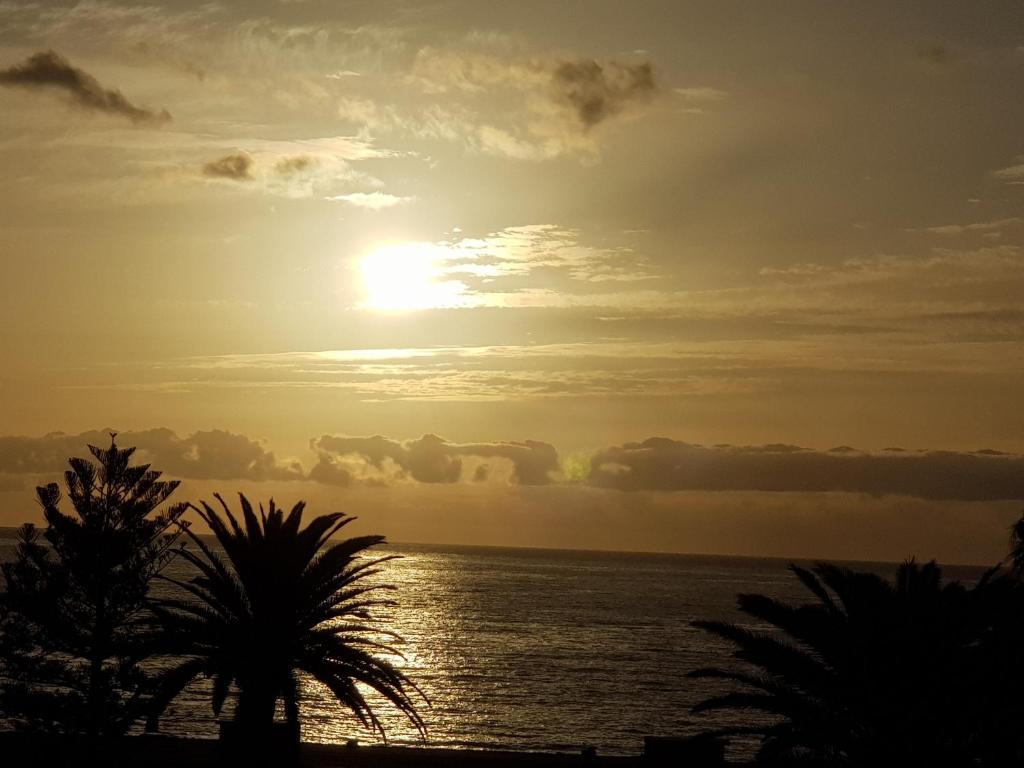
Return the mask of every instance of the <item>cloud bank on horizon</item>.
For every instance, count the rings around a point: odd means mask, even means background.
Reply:
[[[1024,500],[1024,456],[988,449],[967,452],[890,449],[870,454],[844,445],[824,451],[785,444],[704,446],[658,437],[592,451],[585,465],[566,468],[552,444],[535,440],[480,443],[454,443],[432,434],[409,440],[397,440],[378,435],[366,437],[324,435],[309,441],[317,461],[307,470],[298,459],[280,460],[260,441],[222,430],[199,431],[183,437],[166,428],[117,433],[121,446],[136,446],[139,459],[176,478],[227,481],[309,481],[344,488],[356,486],[386,487],[401,484],[497,483],[526,486],[577,485],[628,492],[724,491],[794,493],[840,492],[878,496],[896,495],[939,501]],[[17,476],[43,476],[63,471],[69,457],[81,454],[87,444],[106,444],[111,430],[97,430],[74,435],[55,433],[38,437],[0,436],[0,473],[9,491],[25,487]]]

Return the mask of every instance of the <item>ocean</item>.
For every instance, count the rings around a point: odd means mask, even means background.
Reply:
[[[384,566],[383,580],[396,585],[398,605],[382,614],[384,625],[403,636],[404,669],[431,702],[421,708],[428,728],[427,746],[573,752],[592,745],[602,754],[639,754],[645,735],[679,736],[693,734],[725,722],[717,716],[691,714],[691,706],[722,689],[718,682],[687,679],[686,672],[705,666],[728,664],[729,647],[690,624],[696,619],[723,619],[752,625],[735,607],[737,592],[756,592],[794,601],[807,600],[807,593],[788,569],[786,560],[709,556],[516,549],[482,547],[392,544],[375,552],[402,556]],[[304,685],[301,708],[303,740],[323,743],[377,742],[317,684]],[[218,724],[209,706],[209,683],[201,679],[174,702],[161,722],[161,732],[194,737],[216,737]],[[422,744],[414,729],[397,713],[378,701],[390,744]],[[10,559],[14,541],[10,530],[0,530],[0,559]],[[978,574],[978,568],[951,567],[944,570],[948,578],[970,579]],[[891,576],[896,565],[854,564]],[[183,576],[184,562],[171,566]]]

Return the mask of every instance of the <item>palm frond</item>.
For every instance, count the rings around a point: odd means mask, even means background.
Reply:
[[[372,621],[373,610],[394,604],[373,594],[394,587],[372,580],[394,555],[362,559],[359,554],[384,542],[383,536],[360,536],[331,544],[329,538],[354,519],[339,512],[318,517],[302,528],[303,503],[296,504],[286,516],[274,501],[257,509],[240,493],[241,523],[218,494],[223,514],[204,502],[194,508],[209,527],[226,555],[224,560],[191,531],[185,531],[198,551],[185,550],[183,556],[198,572],[188,581],[166,579],[190,598],[170,598],[152,602],[154,613],[179,645],[177,650],[205,660],[207,672],[214,675],[213,706],[218,712],[233,682],[240,693],[235,717],[252,719],[257,711],[272,714],[272,707],[247,705],[248,697],[272,695],[283,700],[290,721],[300,715],[296,671],[304,671],[326,686],[363,726],[384,734],[384,727],[363,697],[357,683],[370,687],[409,718],[420,733],[426,732],[409,693],[419,690],[388,658],[403,658],[395,646],[402,638]]]

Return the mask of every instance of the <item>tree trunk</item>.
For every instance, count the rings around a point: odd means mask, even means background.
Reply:
[[[87,694],[88,711],[87,716],[87,734],[95,738],[104,732],[108,715],[107,708],[108,704],[104,681],[103,668],[108,642],[106,594],[105,590],[100,590],[96,597],[96,613],[88,656],[89,660],[89,686]]]
[[[292,687],[284,693],[284,703],[288,732],[288,738],[297,744],[301,741],[301,729],[299,716],[298,693],[298,687],[293,683]]]
[[[89,687],[87,698],[88,705],[87,724],[87,734],[91,737],[98,737],[104,729],[106,703],[103,688],[103,658],[95,655],[90,660]]]
[[[239,696],[234,718],[239,727],[241,738],[251,744],[269,739],[272,730],[277,696],[275,687],[260,683],[240,683]]]

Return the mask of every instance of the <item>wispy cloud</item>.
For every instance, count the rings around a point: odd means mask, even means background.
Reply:
[[[993,171],[992,175],[996,178],[1006,182],[1015,184],[1024,181],[1024,162],[1014,162],[1016,163]],[[1016,158],[1017,161],[1024,159],[1024,158]]]
[[[396,196],[391,194],[376,191],[369,193],[358,192],[326,197],[326,200],[344,203],[352,206],[374,210],[389,208],[411,201],[411,197]]]
[[[950,224],[923,228],[921,231],[942,236],[957,236],[970,233],[989,233],[998,232],[1007,228],[1024,224],[1024,219],[1017,217],[1012,217],[992,221],[982,222],[976,222],[968,224]]]
[[[707,86],[693,86],[689,87],[679,87],[672,89],[673,93],[683,101],[683,111],[692,114],[704,114],[711,106],[724,101],[730,96],[728,92],[718,88]]]
[[[695,86],[691,87],[682,87],[672,88],[673,92],[687,101],[698,103],[717,102],[727,99],[729,95],[727,91],[718,88],[707,86]]]
[[[480,238],[464,237],[439,243],[440,271],[444,275],[464,280],[467,286],[464,297],[472,306],[504,305],[502,294],[509,290],[510,281],[524,278],[536,273],[545,273],[546,283],[555,293],[568,294],[591,291],[603,284],[622,284],[654,279],[657,275],[643,257],[629,247],[600,247],[584,243],[580,232],[552,224],[537,224],[506,228]]]
[[[363,96],[345,95],[340,100],[339,115],[378,134],[402,134],[419,139],[459,143],[469,151],[519,160],[538,161],[571,154],[589,160],[600,152],[600,137],[595,129],[619,115],[639,113],[658,91],[652,63],[646,61],[626,63],[581,57],[528,56],[521,52],[497,53],[423,46],[417,53],[410,72],[399,80],[401,86],[419,91],[411,100],[416,106],[381,100],[376,93],[364,92]]]

